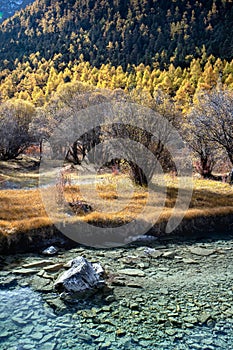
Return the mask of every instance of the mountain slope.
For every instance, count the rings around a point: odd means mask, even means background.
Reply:
[[[0,0],[0,22],[7,18],[11,16],[17,11],[24,8],[30,3],[32,3],[33,0]]]
[[[21,60],[34,52],[39,51],[42,56],[48,59],[59,53],[62,54],[61,61],[66,63],[79,59],[80,55],[87,61],[96,66],[109,62],[115,65],[122,65],[125,69],[128,64],[138,64],[142,62],[149,65],[158,60],[161,67],[171,62],[183,66],[188,65],[191,59],[201,55],[205,46],[207,56],[211,54],[229,60],[233,57],[233,3],[229,0],[206,0],[194,1],[174,0],[170,2],[162,0],[62,0],[36,0],[33,4],[22,12],[3,22],[1,26],[0,39],[1,43],[0,54],[0,67],[13,67],[15,59]]]

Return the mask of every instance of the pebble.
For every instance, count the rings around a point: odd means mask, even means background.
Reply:
[[[0,338],[5,338],[9,337],[10,333],[8,331],[4,331],[0,333]]]
[[[188,317],[184,317],[183,320],[185,323],[195,324],[198,323],[198,319],[196,317],[192,316],[186,316]]]
[[[55,247],[53,246],[51,246],[42,251],[42,254],[45,255],[52,256],[57,254],[59,250]]]
[[[127,281],[126,280],[125,285],[131,288],[135,288],[142,289],[143,287],[143,285],[132,281]]]
[[[28,323],[19,317],[12,317],[12,321],[18,325],[22,326],[27,324]]]
[[[198,316],[198,320],[201,324],[205,324],[211,317],[212,316],[208,313],[202,313],[202,314]]]
[[[41,340],[43,337],[43,333],[40,332],[36,332],[32,334],[31,337],[33,339],[37,340]]]
[[[114,295],[108,295],[105,299],[105,300],[107,303],[111,303],[115,301],[116,299]]]
[[[200,263],[196,260],[188,258],[184,258],[183,261],[185,264],[197,264]]]
[[[44,336],[43,337],[40,341],[40,344],[45,343],[51,341],[54,337],[54,335],[48,334]]]
[[[172,328],[169,328],[165,330],[165,333],[169,335],[169,336],[173,336],[178,332],[176,330]]]
[[[124,336],[126,333],[126,331],[122,329],[117,329],[116,331],[116,335],[119,336]]]
[[[165,258],[172,259],[175,257],[176,253],[172,251],[170,252],[169,250],[168,252],[164,252],[162,256]]]
[[[130,309],[134,310],[138,310],[139,308],[139,304],[135,302],[131,303],[130,302],[130,307],[129,305]]]

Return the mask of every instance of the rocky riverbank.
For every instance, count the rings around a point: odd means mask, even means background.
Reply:
[[[2,349],[55,349],[59,350],[74,349],[173,349],[233,349],[232,331],[233,321],[233,310],[232,306],[233,296],[233,265],[232,261],[233,245],[233,237],[229,235],[222,238],[177,242],[159,239],[152,244],[136,245],[117,249],[97,250],[78,247],[66,251],[61,249],[57,256],[50,257],[33,254],[12,255],[1,259],[0,290],[2,301],[0,307],[1,323],[0,341]],[[111,293],[107,295],[98,294],[94,297],[72,304],[60,298],[53,288],[54,282],[61,273],[65,271],[67,262],[78,256],[83,256],[92,262],[99,262],[105,268]],[[18,298],[21,302],[15,303],[11,311],[6,293],[11,293],[11,301]]]
[[[69,248],[78,246],[78,243],[71,240],[60,232],[54,225],[50,225],[22,233],[18,233],[10,232],[6,235],[0,235],[0,254],[11,254],[33,252],[38,252],[50,245],[54,244],[62,248]],[[176,240],[198,239],[203,238],[211,238],[217,232],[221,232],[224,234],[231,234],[233,222],[233,217],[232,213],[227,215],[196,216],[186,219],[184,218],[180,224],[172,233],[168,238],[165,232],[167,221],[164,221],[160,223],[156,223],[155,226],[146,234],[164,239],[169,238]]]

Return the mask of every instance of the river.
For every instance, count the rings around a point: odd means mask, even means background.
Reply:
[[[220,349],[233,349],[233,265],[232,261],[233,238],[217,235],[215,239],[191,240],[187,242],[180,242],[169,240],[159,240],[151,244],[140,243],[125,247],[105,250],[101,249],[96,250],[82,247],[59,251],[58,256],[46,257],[39,253],[13,255],[1,258],[0,287],[0,350],[16,350],[36,349],[40,350],[97,349],[162,349],[166,350],[183,349],[199,349],[203,350]],[[73,258],[82,255],[92,262],[101,262],[111,280],[112,293],[108,296],[97,295],[91,299],[81,300],[74,304],[65,303],[53,290],[53,282],[63,270],[62,266]]]

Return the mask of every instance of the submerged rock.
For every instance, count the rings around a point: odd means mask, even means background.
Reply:
[[[11,271],[15,274],[29,275],[34,274],[38,272],[36,269],[32,269],[20,268],[22,269],[18,269]]]
[[[127,268],[129,269],[123,269],[116,271],[120,274],[122,274],[132,276],[136,276],[141,277],[145,276],[145,273],[142,271],[138,269],[131,269]]]
[[[37,291],[40,292],[51,292],[53,291],[53,287],[51,281],[47,279],[38,277],[35,276],[32,281],[31,284],[32,288]]]
[[[13,287],[17,285],[17,280],[13,275],[12,277],[8,277],[1,280],[0,281],[0,289],[3,288],[8,288]]]
[[[216,251],[216,249],[209,249],[198,247],[191,247],[189,250],[191,253],[196,255],[203,256],[208,256],[214,254]]]
[[[51,307],[55,310],[62,310],[66,309],[66,306],[65,305],[61,299],[57,297],[58,298],[48,299],[46,301],[50,307]]]
[[[128,243],[151,243],[157,240],[158,238],[158,237],[147,235],[137,235],[133,236],[129,236],[125,241],[126,245]]]
[[[153,248],[146,247],[144,250],[144,254],[150,256],[154,258],[158,258],[162,256],[163,254],[163,252],[155,249]]]
[[[105,282],[102,276],[104,271],[100,264],[93,264],[89,262],[83,257],[78,257],[73,260],[71,264],[71,268],[63,273],[58,278],[55,282],[54,286],[57,291],[62,292],[66,292],[71,294],[75,294],[75,296],[89,296],[93,294],[106,286]]]

